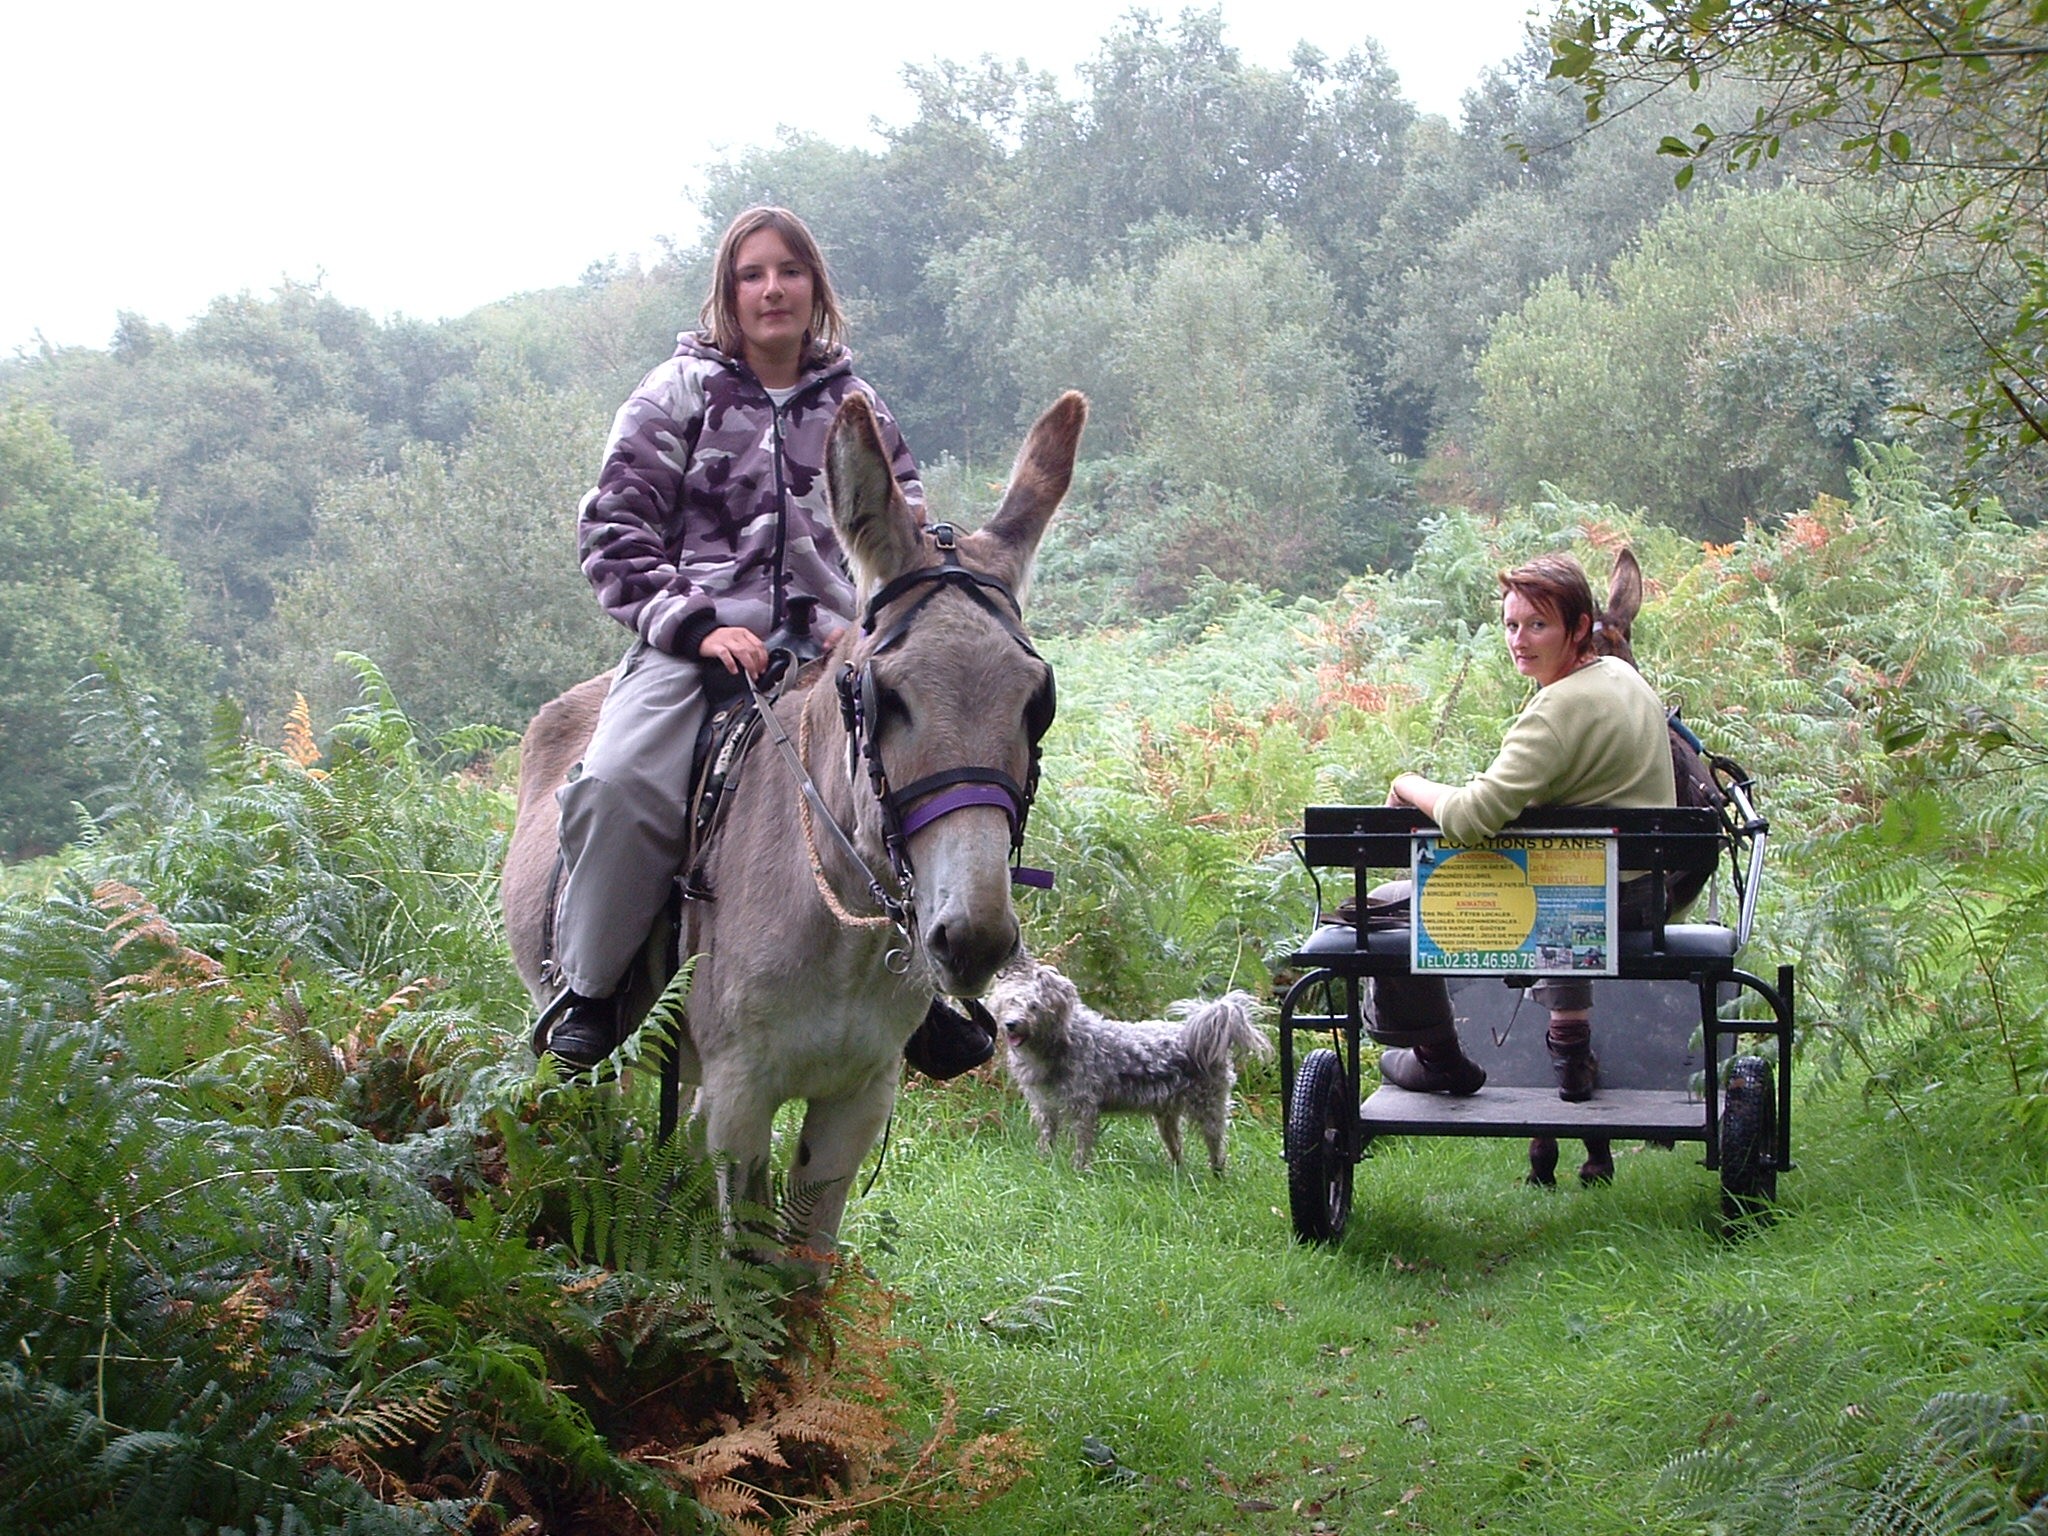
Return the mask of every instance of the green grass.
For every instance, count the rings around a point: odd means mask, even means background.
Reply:
[[[2048,1383],[2048,1256],[2039,1170],[2014,1168],[2011,1147],[1971,1154],[1893,1127],[1848,1097],[1800,1101],[1780,1218],[1737,1242],[1719,1235],[1717,1184],[1692,1147],[1618,1147],[1618,1180],[1606,1189],[1526,1187],[1521,1143],[1449,1140],[1386,1142],[1358,1169],[1355,1214],[1340,1247],[1302,1247],[1290,1236],[1271,1078],[1251,1084],[1225,1179],[1172,1172],[1149,1120],[1121,1118],[1107,1125],[1091,1172],[1039,1156],[1021,1106],[997,1084],[909,1091],[887,1168],[850,1218],[846,1235],[882,1280],[905,1293],[896,1322],[960,1395],[965,1420],[1020,1429],[1041,1452],[1025,1482],[980,1512],[946,1519],[950,1534],[1347,1531],[1700,1532],[1681,1459],[1706,1447],[1746,1458],[1762,1482],[1835,1458],[1883,1458],[1933,1392],[1980,1389],[2038,1401]],[[936,1527],[895,1516],[874,1529],[915,1533]]]

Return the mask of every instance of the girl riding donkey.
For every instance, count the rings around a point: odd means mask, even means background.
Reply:
[[[574,1070],[593,1067],[617,1049],[628,1026],[620,1008],[621,985],[661,911],[687,852],[686,797],[708,694],[759,676],[769,662],[768,640],[816,615],[817,640],[825,645],[856,616],[856,596],[828,509],[824,471],[827,435],[842,403],[857,393],[870,402],[903,497],[921,523],[924,501],[916,464],[880,398],[852,369],[843,319],[821,251],[803,222],[783,208],[757,207],[738,215],[721,237],[700,331],[682,333],[674,356],[651,372],[617,414],[597,486],[583,502],[578,529],[581,564],[605,610],[637,635],[612,679],[582,761],[559,792],[562,882],[549,975],[560,987],[540,1012],[532,1044]],[[948,1077],[989,1058],[990,1034],[936,1001],[905,1053],[913,1066]]]

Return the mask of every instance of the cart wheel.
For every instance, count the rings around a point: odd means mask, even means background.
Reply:
[[[1732,1225],[1746,1224],[1766,1215],[1776,1196],[1775,1146],[1776,1142],[1776,1106],[1770,1065],[1760,1057],[1745,1055],[1733,1059],[1721,1100],[1720,1137],[1720,1172],[1724,1223]]]
[[[1346,1076],[1339,1055],[1331,1049],[1318,1049],[1306,1055],[1295,1077],[1285,1140],[1290,1206],[1295,1235],[1301,1242],[1338,1242],[1346,1228],[1351,1205],[1354,1167],[1346,1154],[1347,1120],[1354,1120],[1360,1111],[1347,1090]]]

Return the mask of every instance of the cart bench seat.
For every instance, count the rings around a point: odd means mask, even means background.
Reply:
[[[1341,969],[1351,964],[1363,975],[1407,970],[1411,945],[1410,931],[1406,926],[1368,930],[1362,948],[1355,928],[1349,924],[1323,923],[1290,956],[1291,963]],[[1618,955],[1625,973],[1634,974],[1630,959],[1676,958],[1690,962],[1733,959],[1738,950],[1738,930],[1719,923],[1666,924],[1660,936],[1646,931],[1625,930],[1620,937]]]

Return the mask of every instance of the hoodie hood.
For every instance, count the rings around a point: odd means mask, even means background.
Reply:
[[[749,378],[754,377],[742,360],[722,351],[707,332],[689,330],[678,333],[675,358],[708,361],[733,372],[742,372]],[[798,388],[842,373],[850,373],[853,359],[850,350],[842,345],[821,346],[814,343],[805,355]]]

